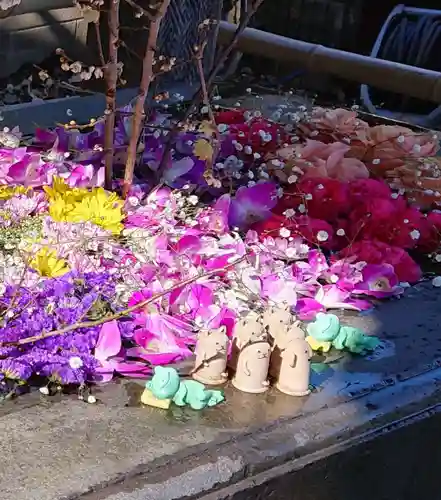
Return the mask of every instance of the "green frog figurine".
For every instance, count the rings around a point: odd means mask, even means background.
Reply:
[[[378,338],[374,336],[368,336],[361,330],[354,327],[341,325],[340,320],[336,315],[328,313],[318,313],[314,322],[309,323],[307,327],[308,336],[306,339],[311,347],[315,351],[320,350],[323,352],[328,352],[332,346],[338,350],[347,350],[352,353],[363,355],[376,349],[380,342]]]
[[[195,410],[200,410],[205,408],[214,406],[224,401],[224,392],[219,390],[206,389],[204,385],[194,380],[180,380],[179,374],[175,369],[170,367],[156,366],[154,369],[154,374],[151,380],[146,383],[146,388],[141,398],[141,402],[148,405],[165,409],[168,409],[172,402],[178,406],[184,406],[188,405]]]

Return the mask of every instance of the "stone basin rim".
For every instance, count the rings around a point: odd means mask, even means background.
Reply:
[[[310,463],[357,444],[411,423],[418,419],[423,419],[441,411],[441,367],[421,373],[396,384],[359,397],[356,401],[350,400],[331,407],[326,406],[316,412],[286,417],[254,430],[250,429],[228,439],[216,439],[206,444],[187,448],[171,456],[165,456],[136,467],[127,473],[92,488],[87,492],[70,496],[62,500],[108,500],[131,499],[130,493],[144,491],[163,491],[174,479],[178,483],[194,471],[201,470],[194,476],[199,478],[191,495],[170,496],[170,500],[195,500],[199,498],[215,499],[228,488],[235,488],[238,483],[250,481],[254,484],[258,483],[259,475],[265,473],[265,477],[279,474],[286,470],[295,471]],[[217,481],[208,488],[203,473],[211,474],[226,456],[236,464],[227,480]],[[360,413],[354,426],[350,419],[357,415],[357,408],[363,408],[364,414]],[[136,496],[132,499],[142,498],[148,500],[156,496]],[[128,496],[118,496],[123,492]]]

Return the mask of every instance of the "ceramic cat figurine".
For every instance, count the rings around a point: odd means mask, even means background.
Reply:
[[[310,381],[310,361],[312,354],[312,350],[305,338],[292,338],[285,346],[281,353],[281,361],[280,368],[276,384],[277,389],[286,394],[293,396],[304,396],[310,393],[309,385]]]
[[[291,340],[300,338],[301,339],[305,339],[305,333],[301,326],[301,322],[296,320],[294,323],[287,325],[279,326],[277,336],[274,338],[272,346],[272,351],[270,363],[270,375],[276,379],[279,377],[280,369],[282,361],[282,352]]]
[[[152,406],[167,409],[172,402],[178,406],[184,406],[189,405],[192,409],[199,410],[216,405],[224,401],[224,395],[222,391],[205,389],[204,385],[194,380],[180,380],[179,374],[174,368],[168,367],[156,366],[154,370],[154,374],[151,380],[146,383],[146,388],[141,398],[142,403]]]
[[[225,325],[219,328],[206,331],[201,331],[198,336],[195,352],[196,357],[195,366],[192,372],[192,377],[196,380],[207,385],[219,385],[225,383],[228,378],[226,371],[227,365],[227,358],[229,342]]]
[[[250,312],[245,318],[236,325],[235,330],[235,335],[237,351],[237,356],[236,371],[232,383],[234,387],[244,392],[255,393],[261,393],[266,391],[269,387],[268,376],[271,348],[268,339],[268,335],[263,325],[262,316],[254,312]]]
[[[266,309],[263,314],[263,324],[270,336],[275,340],[278,336],[283,333],[287,326],[291,325],[295,318],[291,311],[291,306],[287,305],[281,306],[271,306]]]
[[[271,349],[270,345],[267,341],[263,340],[258,342],[250,343],[242,348],[239,354],[236,372],[232,381],[234,387],[244,392],[257,394],[267,391],[269,387],[268,375]]]
[[[230,359],[227,365],[234,371],[236,370],[239,354],[242,348],[247,344],[251,342],[255,342],[261,340],[267,340],[267,334],[263,327],[262,320],[262,316],[254,311],[250,311],[246,316],[237,321],[234,328],[232,350]]]
[[[234,331],[234,336],[237,340],[237,344],[240,350],[245,345],[249,343],[260,341],[267,338],[267,334],[263,327],[262,315],[259,314],[254,311],[250,311],[247,315],[236,323]]]

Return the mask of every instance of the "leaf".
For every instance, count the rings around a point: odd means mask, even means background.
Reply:
[[[199,139],[195,144],[194,149],[194,153],[196,157],[202,160],[206,161],[212,159],[214,153],[213,149],[211,145],[207,140],[203,139]]]
[[[203,120],[199,127],[199,131],[202,132],[205,136],[210,137],[215,133],[216,130],[215,126],[210,122],[205,120]]]

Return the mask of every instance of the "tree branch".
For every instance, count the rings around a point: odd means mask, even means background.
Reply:
[[[192,277],[178,283],[161,292],[160,292],[145,300],[140,302],[136,305],[119,312],[94,321],[79,322],[61,329],[42,333],[42,334],[22,339],[15,342],[6,342],[0,343],[0,347],[15,346],[19,346],[24,345],[48,338],[68,333],[81,328],[91,328],[113,320],[117,320],[141,309],[152,303],[162,297],[178,289],[192,284],[201,279],[212,277],[229,269],[244,261],[249,256],[246,254],[222,268],[218,268]]]
[[[162,19],[166,12],[171,0],[163,0],[150,26],[146,50],[143,62],[143,66],[142,75],[139,92],[136,101],[132,122],[131,135],[128,148],[123,187],[123,197],[126,197],[132,185],[137,152],[137,147],[140,135],[146,97],[147,97],[150,85],[153,79],[153,68],[156,45]]]
[[[118,75],[117,74],[119,31],[119,16],[120,0],[110,0],[110,11],[108,20],[109,28],[109,60],[108,64],[105,68],[106,86],[106,114],[104,143],[105,155],[105,187],[108,191],[112,189],[113,171],[114,143],[115,112],[116,108],[116,91]]]

